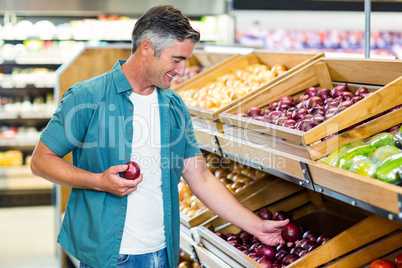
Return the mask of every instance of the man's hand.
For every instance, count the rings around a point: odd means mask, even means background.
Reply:
[[[113,166],[108,169],[102,173],[99,181],[100,191],[105,191],[121,197],[123,197],[131,193],[137,189],[137,185],[143,180],[143,173],[137,179],[133,180],[128,180],[123,178],[118,174],[128,169],[128,165],[116,165],[118,166]]]
[[[261,229],[256,232],[255,236],[263,243],[267,245],[274,246],[276,246],[280,244],[285,244],[285,241],[282,239],[281,234],[282,229],[285,225],[289,223],[289,219],[285,219],[287,220],[280,221],[264,220]],[[288,247],[292,245],[292,243],[288,243]]]

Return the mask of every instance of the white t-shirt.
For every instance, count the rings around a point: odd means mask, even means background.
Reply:
[[[160,120],[157,89],[155,89],[151,95],[139,95],[133,92],[130,97],[134,107],[132,152],[131,159],[139,164],[143,176],[143,180],[138,186],[137,190],[132,193],[128,196],[127,211],[121,246],[120,250],[120,254],[143,254],[157,251],[166,247],[162,191],[161,153]]]

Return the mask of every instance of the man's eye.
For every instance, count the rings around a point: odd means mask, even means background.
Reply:
[[[174,60],[175,63],[180,63],[180,60]]]

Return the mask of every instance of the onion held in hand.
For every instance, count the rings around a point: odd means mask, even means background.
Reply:
[[[301,233],[299,225],[293,222],[291,222],[289,223],[283,227],[281,234],[282,237],[285,242],[293,242],[297,241],[301,237]]]
[[[128,180],[133,180],[137,179],[140,175],[140,169],[139,165],[135,162],[134,161],[130,161],[125,164],[128,165],[127,171],[126,169],[123,173],[124,178]]]

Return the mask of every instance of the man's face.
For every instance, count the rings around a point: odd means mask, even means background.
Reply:
[[[147,71],[147,78],[151,84],[164,89],[169,88],[172,80],[176,75],[183,76],[185,71],[186,61],[191,57],[195,44],[188,40],[181,42],[177,41],[173,41],[172,46],[165,48],[162,52],[159,57],[154,57],[156,56],[149,57],[149,67]]]

